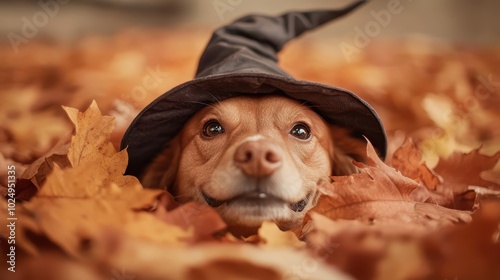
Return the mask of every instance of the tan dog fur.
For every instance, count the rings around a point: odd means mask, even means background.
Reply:
[[[366,142],[350,137],[348,130],[330,125],[311,109],[294,100],[279,96],[267,97],[236,97],[206,107],[193,116],[185,125],[181,132],[166,146],[164,150],[146,169],[141,179],[144,187],[163,188],[169,190],[181,204],[190,201],[207,204],[204,194],[219,201],[231,201],[214,208],[218,211],[231,228],[239,228],[251,231],[259,227],[263,220],[273,220],[281,229],[289,229],[300,225],[307,211],[315,205],[319,196],[317,186],[324,182],[330,182],[329,175],[346,175],[357,171],[352,160],[364,161],[366,156]],[[289,133],[296,123],[308,124],[312,136],[307,140],[298,139]],[[224,132],[212,138],[205,137],[202,132],[206,123],[215,120],[223,126]],[[302,211],[293,211],[290,205],[294,205],[298,200],[307,203]],[[260,203],[259,195],[274,198],[273,203]],[[249,199],[230,199],[244,196],[249,193],[255,195]],[[243,155],[254,155],[252,159],[241,158],[243,149]]]

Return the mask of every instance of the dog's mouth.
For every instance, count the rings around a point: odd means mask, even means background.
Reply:
[[[242,194],[227,200],[218,200],[208,195],[204,192],[202,192],[202,196],[208,205],[214,208],[218,207],[224,204],[230,205],[231,204],[238,204],[242,205],[268,207],[276,206],[280,206],[286,204],[292,211],[297,212],[302,212],[308,204],[310,193],[303,199],[299,201],[292,203],[287,202],[275,196],[262,192],[251,192]]]

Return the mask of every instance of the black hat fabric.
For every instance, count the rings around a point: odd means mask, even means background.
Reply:
[[[342,9],[338,10],[325,10],[305,12],[290,12],[277,17],[256,15],[243,17],[228,25],[216,30],[201,57],[195,78],[170,90],[159,97],[142,110],[127,130],[121,144],[122,149],[128,147],[129,162],[126,174],[138,176],[169,141],[173,139],[190,117],[207,105],[237,96],[263,96],[273,94],[278,94],[304,102],[324,118],[327,122],[352,129],[361,135],[367,137],[382,157],[385,157],[387,143],[383,125],[372,107],[356,95],[344,89],[312,82],[296,80],[278,66],[277,54],[287,42],[305,32],[346,14],[366,1],[357,1]]]

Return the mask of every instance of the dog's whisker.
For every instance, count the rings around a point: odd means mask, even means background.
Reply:
[[[311,106],[307,105],[309,102],[307,101],[304,101],[299,105],[309,107]]]
[[[207,90],[204,91],[206,92],[212,97],[213,97],[217,104],[222,102],[221,101],[220,99],[219,99],[213,94]]]
[[[200,104],[205,106],[210,107],[214,110],[216,111],[220,114],[222,114],[222,113],[218,107],[214,105],[214,103],[210,104],[212,103],[199,102],[195,101],[183,101],[183,102],[196,104]],[[215,104],[217,104],[216,102]]]
[[[216,97],[217,96],[213,94],[209,91],[205,89],[202,90],[214,99],[214,103],[218,104],[222,102],[221,101],[220,99]]]
[[[215,101],[214,103],[218,105],[223,101],[221,100],[217,97],[217,96],[213,94],[209,91],[205,89],[204,88],[204,92],[205,92],[212,97]],[[218,107],[214,107],[217,111],[218,113],[222,114],[222,112],[220,111]]]
[[[187,103],[200,104],[202,105],[211,107],[215,109],[216,108],[213,104],[209,103],[202,102],[196,101],[189,101],[185,100],[187,101],[181,101]]]
[[[221,102],[217,100],[213,103],[209,103],[194,101],[184,101],[182,102],[190,103],[199,104],[210,107],[218,113],[222,115],[223,114],[219,107],[217,105]]]
[[[304,105],[308,102],[304,102],[303,104],[302,102],[302,105],[307,107],[308,108],[306,109],[303,109],[303,111],[308,111],[306,110],[308,109],[321,108],[326,108],[326,106],[322,106],[316,105],[313,106],[309,105]],[[326,123],[328,123],[324,118],[322,115],[318,114],[316,115]]]
[[[183,195],[175,195],[174,198],[176,200],[179,198],[190,197],[186,194],[181,194]]]

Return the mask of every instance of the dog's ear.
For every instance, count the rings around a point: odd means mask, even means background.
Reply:
[[[180,138],[176,137],[166,145],[161,153],[155,158],[151,164],[147,166],[140,179],[143,186],[147,188],[160,188],[169,191],[173,189],[178,169],[181,151]]]
[[[360,172],[359,170],[353,163],[353,161],[361,162],[365,163],[367,160],[366,146],[367,144],[366,140],[352,136],[352,132],[347,129],[332,125],[330,125],[329,128],[332,141],[332,147],[330,153],[332,161],[332,175],[341,176]]]

